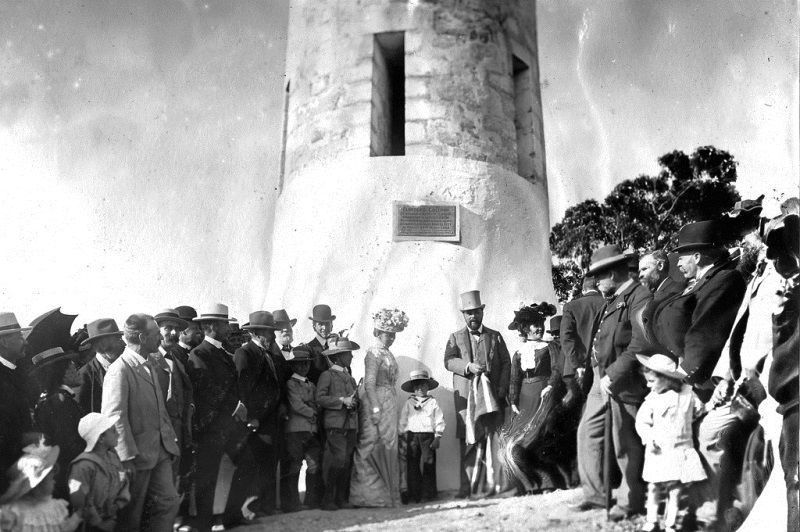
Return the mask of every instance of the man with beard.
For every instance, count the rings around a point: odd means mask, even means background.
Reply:
[[[275,333],[276,337],[276,347],[280,349],[282,356],[286,359],[291,355],[293,336],[293,328],[298,319],[290,319],[285,309],[280,309],[273,312],[273,315],[277,329]]]
[[[228,306],[218,303],[192,320],[200,324],[204,333],[204,340],[190,352],[187,368],[194,392],[195,412],[193,418],[194,438],[197,446],[195,487],[197,512],[192,524],[202,532],[209,531],[214,524],[220,525],[222,517],[218,515],[218,522],[214,523],[213,507],[216,483],[223,454],[230,436],[234,431],[236,419],[244,424],[248,421],[246,408],[239,401],[236,367],[231,357],[222,347],[222,342],[229,333]]]
[[[670,265],[669,258],[666,252],[662,250],[654,250],[642,256],[639,261],[638,276],[639,282],[653,294],[655,300],[659,300],[682,291],[685,287],[685,282],[678,282],[670,276]]]
[[[111,364],[121,355],[125,348],[125,344],[122,339],[122,333],[113,319],[107,318],[97,320],[87,325],[88,338],[82,341],[81,346],[91,346],[95,353],[94,357],[86,364],[80,368],[79,373],[81,384],[76,399],[85,413],[101,411],[103,383],[106,374]]]
[[[321,353],[328,348],[327,340],[332,331],[332,324],[336,317],[332,314],[330,306],[323,304],[318,304],[313,307],[312,314],[309,318],[312,322],[315,337],[306,344],[312,354],[312,365],[307,377],[312,383],[316,385],[322,372],[328,370],[328,362],[326,357]]]
[[[633,341],[641,335],[636,332],[633,321],[653,297],[643,285],[630,278],[628,264],[630,257],[622,253],[616,244],[599,248],[593,255],[587,274],[597,278],[597,286],[607,301],[595,324],[595,332],[590,349],[593,369],[593,382],[578,429],[578,465],[585,499],[575,508],[582,511],[604,506],[603,460],[604,452],[604,432],[606,409],[611,409],[614,463],[623,475],[616,491],[616,503],[608,515],[611,520],[617,521],[642,512],[644,507],[645,485],[641,477],[645,449],[635,429],[636,414],[647,392],[643,376],[639,372],[639,364],[635,357],[638,352]]]
[[[23,444],[23,434],[32,430],[31,423],[31,413],[26,398],[28,394],[25,375],[17,369],[17,365],[24,355],[26,343],[16,316],[10,312],[0,312],[0,471],[5,472],[19,457]],[[5,491],[6,485],[6,474],[1,474],[0,479],[0,490]]]
[[[199,324],[192,320],[197,317],[197,313],[193,307],[185,306],[179,306],[174,309],[177,312],[180,319],[187,323],[186,329],[182,330],[179,335],[178,342],[171,350],[175,357],[186,367],[188,360],[190,351],[199,345],[203,340],[204,335]]]
[[[499,454],[499,444],[496,431],[502,426],[504,415],[503,408],[509,388],[511,361],[507,347],[500,333],[482,325],[485,305],[481,303],[480,292],[475,290],[460,294],[461,305],[460,310],[467,326],[450,335],[444,354],[444,364],[447,370],[453,373],[453,385],[456,416],[456,434],[460,442],[460,462],[461,476],[459,498],[471,495],[492,495],[503,490]],[[474,420],[465,419],[474,378],[480,380],[484,374],[490,383],[490,392],[499,409]],[[470,479],[475,468],[479,468],[480,453],[486,453],[486,464],[492,464],[494,476],[485,478],[488,493],[471,493]],[[475,442],[468,442],[468,428],[466,423],[473,423],[475,428]],[[473,482],[472,486],[477,487],[482,482]],[[473,401],[480,402],[480,398],[473,397]],[[486,398],[489,405],[492,398]]]

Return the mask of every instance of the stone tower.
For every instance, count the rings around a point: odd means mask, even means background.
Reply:
[[[449,333],[465,325],[458,310],[458,293],[480,288],[486,306],[485,325],[501,330],[512,348],[516,340],[506,327],[521,301],[554,300],[548,242],[549,221],[534,0],[351,0],[293,0],[290,12],[281,189],[276,208],[267,308],[285,307],[301,318],[295,342],[313,337],[306,317],[314,303],[330,303],[337,316],[335,331],[355,323],[350,336],[366,348],[372,341],[371,313],[384,305],[405,309],[411,321],[392,348],[400,366],[399,386],[412,368],[425,367],[443,384],[434,393],[445,412],[448,428],[440,455],[439,489],[458,488],[457,452],[450,375],[443,366],[443,351]],[[399,239],[396,203],[457,205],[460,236],[450,241]],[[353,359],[354,376],[363,374],[363,350]]]

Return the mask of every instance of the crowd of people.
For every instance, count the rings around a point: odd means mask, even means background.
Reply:
[[[770,394],[784,422],[778,451],[786,482],[789,531],[798,529],[798,275],[800,268],[798,201],[786,202],[781,217],[762,219],[760,201],[743,201],[723,219],[689,223],[679,231],[675,249],[625,253],[613,244],[597,248],[583,282],[582,295],[565,304],[561,315],[550,302],[521,306],[508,327],[520,336],[510,349],[501,333],[483,324],[484,307],[479,290],[462,293],[458,303],[466,325],[448,337],[443,366],[451,374],[455,419],[447,421],[432,391],[440,384],[420,367],[402,379],[390,347],[410,321],[402,310],[386,308],[373,314],[374,342],[363,354],[364,378],[356,383],[350,367],[360,347],[345,331],[333,332],[334,315],[329,305],[316,305],[309,316],[316,337],[293,346],[295,320],[285,310],[257,311],[239,328],[221,303],[199,312],[188,306],[128,317],[121,330],[113,318],[96,319],[70,338],[42,334],[32,343],[12,312],[0,313],[0,468],[7,472],[0,486],[0,530],[200,530],[221,530],[277,511],[385,507],[437,499],[436,452],[445,433],[453,431],[459,443],[460,497],[499,497],[581,486],[584,498],[575,511],[606,507],[613,521],[644,515],[643,530],[676,530],[690,525],[726,531],[748,508],[738,492],[746,446],[758,433],[758,405]],[[219,479],[226,469],[231,475],[227,495],[220,496]],[[305,463],[304,500],[297,490]]]

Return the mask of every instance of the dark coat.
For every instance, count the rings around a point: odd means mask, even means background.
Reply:
[[[176,344],[170,349],[173,359],[177,359],[185,368],[188,364],[189,356],[190,351],[178,344]]]
[[[36,405],[34,413],[35,428],[44,434],[48,445],[58,445],[60,450],[57,462],[59,466],[59,470],[55,477],[56,483],[55,493],[57,497],[65,497],[68,493],[67,482],[69,469],[69,465],[85,448],[85,442],[78,432],[78,423],[85,413],[75,400],[72,394],[62,389],[42,395]]]
[[[217,437],[224,441],[234,426],[234,419],[232,415],[238,404],[239,399],[237,370],[232,358],[224,349],[219,349],[205,340],[190,352],[187,370],[192,384],[195,406],[193,421],[194,429],[198,439],[209,437]]]
[[[643,343],[643,334],[639,327],[633,327],[636,314],[642,312],[653,296],[644,286],[637,282],[633,283],[606,304],[596,320],[596,330],[590,350],[593,358],[593,364],[598,367],[600,377],[608,375],[611,380],[611,393],[622,402],[630,404],[640,404],[648,391],[643,377],[639,371],[640,364],[634,355],[641,353],[637,346]]]
[[[173,362],[173,372],[171,376],[173,392],[172,397],[166,401],[166,408],[172,422],[175,432],[179,439],[179,447],[185,448],[192,443],[192,419],[194,408],[194,398],[192,384],[185,366],[181,361],[178,354],[172,348],[165,357]]]
[[[354,410],[349,410],[345,408],[340,398],[353,395],[356,389],[356,382],[348,372],[331,369],[322,373],[316,391],[316,402],[323,411],[323,421],[325,429],[337,429],[354,430],[358,428],[358,412]]]
[[[21,453],[23,438],[23,434],[32,430],[32,414],[26,399],[28,395],[28,387],[26,378],[18,369],[12,370],[0,363],[0,473],[0,487],[5,488],[5,472],[17,459]]]
[[[282,396],[282,384],[280,370],[269,350],[264,349],[251,341],[235,351],[234,360],[238,378],[239,400],[247,407],[247,415],[249,419],[255,419],[259,421],[258,433],[276,436],[278,429],[278,411]],[[268,361],[273,361],[271,366]]]
[[[711,268],[696,284],[690,292],[676,294],[666,298],[654,305],[652,316],[648,323],[650,335],[660,347],[677,359],[682,358],[681,366],[687,374],[686,381],[692,384],[701,384],[709,379],[726,343],[745,292],[746,286],[740,274],[734,270],[725,269],[724,264]]]
[[[321,344],[316,337],[305,344],[311,352],[312,358],[312,363],[307,377],[313,384],[317,385],[321,374],[329,369],[328,359],[321,353],[327,348]]]
[[[553,386],[557,386],[562,377],[559,367],[563,367],[563,352],[558,339],[548,342],[546,346],[535,351],[534,354],[536,365],[534,369],[529,371],[531,377],[536,378],[540,378],[547,381],[547,385]],[[519,405],[519,396],[522,385],[522,380],[527,376],[521,365],[521,356],[519,352],[515,352],[512,358],[510,373],[509,389],[508,396],[510,404]]]
[[[76,400],[83,410],[88,413],[95,412],[101,412],[102,402],[102,388],[106,372],[101,363],[94,356],[88,363],[81,367],[78,372],[81,382],[80,388],[76,396]]]
[[[564,305],[560,331],[560,338],[564,361],[563,373],[565,377],[573,376],[577,368],[586,367],[588,360],[588,347],[591,343],[593,330],[596,318],[603,308],[605,301],[601,294],[595,290],[569,302]]]
[[[800,314],[797,309],[800,304],[800,285],[795,281],[792,286],[784,292],[784,297],[778,311],[773,317],[773,361],[770,368],[768,386],[769,393],[780,403],[779,412],[784,414],[792,408],[797,408],[799,400],[800,383],[798,364],[798,354],[800,350]]]
[[[465,437],[465,428],[462,415],[458,413],[466,410],[470,387],[470,382],[474,375],[466,370],[468,364],[472,362],[483,361],[487,369],[486,374],[491,384],[496,399],[504,407],[509,387],[511,362],[507,346],[500,333],[484,326],[478,347],[481,352],[473,354],[468,328],[466,327],[450,335],[444,352],[444,364],[447,370],[453,372],[453,386],[457,426],[457,437],[461,438]]]

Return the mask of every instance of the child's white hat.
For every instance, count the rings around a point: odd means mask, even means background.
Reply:
[[[88,452],[92,451],[101,435],[119,420],[119,416],[107,416],[103,414],[94,412],[86,415],[81,418],[78,425],[78,431],[81,437],[86,441],[87,445],[84,452]]]
[[[656,373],[675,379],[682,381],[685,376],[684,374],[679,372],[677,362],[667,356],[662,354],[655,354],[649,357],[642,355],[636,355],[639,362],[646,368]]]
[[[8,488],[0,497],[0,504],[5,504],[16,500],[23,496],[41,483],[53,469],[59,456],[59,445],[49,446],[44,443],[44,437],[39,442],[26,446],[23,450],[23,454],[9,470],[7,474],[10,480]]]

